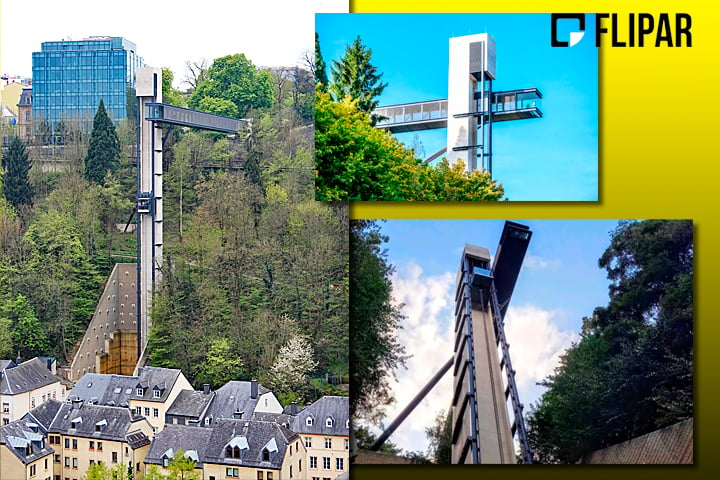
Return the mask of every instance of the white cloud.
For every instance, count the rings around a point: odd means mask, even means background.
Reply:
[[[523,264],[523,268],[538,270],[556,269],[560,267],[560,261],[556,259],[547,259],[537,256],[531,255],[527,255],[524,260]]]
[[[510,306],[505,319],[505,329],[507,341],[510,345],[510,355],[513,367],[516,371],[516,379],[519,389],[527,391],[533,390],[534,383],[542,380],[552,373],[558,364],[560,355],[575,341],[579,339],[578,335],[571,331],[561,331],[553,320],[560,312],[547,311],[531,304],[519,306]],[[520,397],[526,404],[537,398],[524,398]]]
[[[398,371],[398,381],[392,383],[396,403],[387,409],[386,425],[393,421],[397,416],[451,357],[453,353],[451,323],[452,290],[454,285],[454,275],[448,272],[437,276],[423,276],[423,271],[417,264],[411,263],[406,266],[398,269],[393,278],[393,294],[396,302],[404,305],[402,312],[406,317],[398,336],[411,358],[407,362],[407,370]],[[449,408],[452,385],[452,377],[448,372],[417,407],[389,440],[405,450],[425,452],[426,448],[425,428],[432,424],[439,410]]]

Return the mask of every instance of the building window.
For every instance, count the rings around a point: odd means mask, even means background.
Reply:
[[[60,463],[61,461],[61,455],[57,454],[55,454],[54,458],[54,462],[56,463]]]
[[[70,457],[67,457],[66,455],[65,460],[65,467],[69,468],[70,466]]]
[[[306,426],[312,426],[313,424],[313,418],[309,416],[309,417],[306,418]]]
[[[305,440],[305,447],[307,448],[311,448],[312,446],[312,438],[310,437],[305,437],[304,442]]]
[[[328,417],[326,420],[326,427],[331,428],[332,428],[333,424],[333,421],[331,417]]]
[[[302,459],[300,459],[298,463],[298,471],[302,472]]]
[[[344,446],[345,450],[348,450],[349,448],[349,441],[350,440],[346,439],[344,441]]]
[[[73,457],[72,462],[72,467],[75,469],[79,468],[78,467],[78,459],[77,457]]]
[[[293,476],[293,474],[292,465],[289,466],[289,470],[290,478],[294,477]]]
[[[150,409],[149,407],[145,407],[144,409],[144,413],[145,417],[149,417],[150,415]]]
[[[95,446],[95,442],[93,441],[89,441],[89,448],[90,450],[94,450]]]
[[[330,457],[323,457],[323,469],[325,470],[329,470],[331,467],[331,461]]]
[[[161,391],[159,390],[154,390],[153,393],[153,397],[156,398],[160,398],[161,396]]]
[[[344,459],[342,458],[336,458],[336,470],[344,470]]]
[[[32,464],[34,465],[30,465],[30,472],[29,472],[31,477],[36,475],[36,465]]]
[[[239,477],[239,469],[237,468],[226,468],[226,476],[231,477]]]
[[[310,456],[309,459],[309,468],[313,469],[317,469],[317,457],[315,456]]]
[[[31,400],[31,408],[35,408],[35,399],[34,396]]]
[[[3,413],[9,413],[9,403],[3,403]]]
[[[114,451],[113,453],[112,451],[112,463],[117,463],[118,461],[118,453]]]
[[[68,449],[70,448],[70,440],[69,438],[65,438],[64,443],[65,448]]]
[[[77,439],[72,439],[72,449],[77,450],[78,444],[78,443]]]
[[[267,472],[266,479],[269,480],[273,480],[273,473],[271,472]]]
[[[326,449],[331,449],[332,447],[332,438],[325,438],[324,441],[324,445]]]
[[[3,418],[3,425],[8,425],[9,423],[9,418]]]
[[[154,418],[158,418],[159,416],[159,409],[157,408],[153,408],[153,416]]]
[[[135,411],[136,415],[140,416],[142,413],[142,408],[140,406],[136,406],[138,407],[135,407]]]
[[[98,451],[102,451],[102,442],[98,441],[97,445],[97,449]]]
[[[136,391],[136,395],[142,397],[144,393],[144,389],[142,388],[137,388]]]

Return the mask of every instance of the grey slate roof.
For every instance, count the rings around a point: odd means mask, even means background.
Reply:
[[[54,399],[48,399],[48,400],[26,414],[22,418],[26,420],[38,423],[45,432],[48,431],[53,420],[64,403]]]
[[[37,358],[34,358],[11,368],[5,368],[2,372],[0,383],[0,393],[6,395],[13,395],[34,390],[56,382],[60,382],[60,378],[54,375],[46,368],[45,363]]]
[[[63,404],[49,428],[49,433],[58,433],[102,440],[121,441],[126,441],[126,435],[131,429],[131,425],[135,419],[128,408],[81,404]],[[96,431],[96,424],[106,422],[105,426],[100,431]],[[71,428],[74,421],[77,428]]]
[[[215,392],[210,392],[206,394],[202,391],[182,390],[167,411],[166,415],[190,417],[196,419],[200,419],[211,404],[215,396]]]
[[[0,371],[2,371],[6,369],[7,368],[12,368],[16,366],[16,364],[11,360],[0,360]]]
[[[47,444],[44,433],[36,423],[24,419],[20,419],[3,426],[0,430],[0,444],[4,445],[22,462],[26,465],[38,459],[54,453],[54,449]],[[27,447],[31,447],[29,455]]]
[[[144,367],[141,371],[134,389],[141,387],[145,390],[142,397],[136,395],[134,390],[130,399],[138,400],[160,402],[164,402],[167,398],[173,386],[181,373],[180,369],[171,369],[156,367]],[[161,394],[160,397],[154,397],[153,390],[160,390]]]
[[[219,419],[214,423],[204,456],[204,462],[234,466],[247,466],[260,468],[277,469],[281,468],[289,444],[300,439],[297,434],[273,422],[253,421],[233,419]],[[241,459],[226,457],[226,446],[236,437],[243,437],[247,440],[248,450]],[[263,461],[263,451],[268,444],[278,449],[271,456],[269,461]]]
[[[289,426],[293,431],[303,434],[331,435],[342,436],[349,436],[348,419],[349,421],[349,401],[348,397],[338,396],[324,396],[298,413]],[[326,427],[326,421],[329,417],[332,419],[332,427]],[[307,421],[308,417],[312,417],[312,425],[308,426]]]
[[[117,406],[128,406],[130,397],[135,394],[135,387],[138,381],[138,377],[131,376],[88,373],[83,376],[75,385],[68,395],[68,398],[78,398],[82,400],[86,403],[93,401],[100,405]]]
[[[251,381],[231,381],[215,391],[216,395],[206,415],[213,421],[220,418],[233,418],[235,412],[244,412],[242,419],[248,419],[252,417],[260,395],[270,392],[270,390],[258,383],[258,396],[254,399],[251,398]]]
[[[171,458],[173,453],[180,449],[186,452],[194,450],[198,453],[198,465],[202,464],[206,447],[212,431],[211,429],[184,425],[168,425],[165,429],[156,434],[146,455],[145,460],[145,464],[157,464],[162,465],[165,454]]]

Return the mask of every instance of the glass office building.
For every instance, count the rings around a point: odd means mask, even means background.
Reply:
[[[128,116],[128,99],[135,101],[134,89],[135,69],[144,65],[142,58],[137,56],[135,44],[121,37],[93,37],[77,41],[54,41],[42,43],[40,52],[33,52],[33,121],[36,132],[47,127],[54,132],[63,122],[65,130],[76,124],[85,132],[91,130],[93,117],[102,98],[110,116],[115,123]]]

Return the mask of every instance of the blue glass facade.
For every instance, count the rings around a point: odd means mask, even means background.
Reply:
[[[92,119],[102,98],[108,113],[115,123],[128,116],[128,88],[134,88],[135,69],[144,65],[142,58],[137,56],[135,44],[123,38],[117,37],[92,37],[88,39],[76,41],[54,41],[42,43],[40,52],[33,52],[33,120],[36,129],[43,120],[53,131],[61,120],[68,126],[77,122],[83,131],[90,131],[92,124]],[[134,93],[130,98],[134,100]]]

